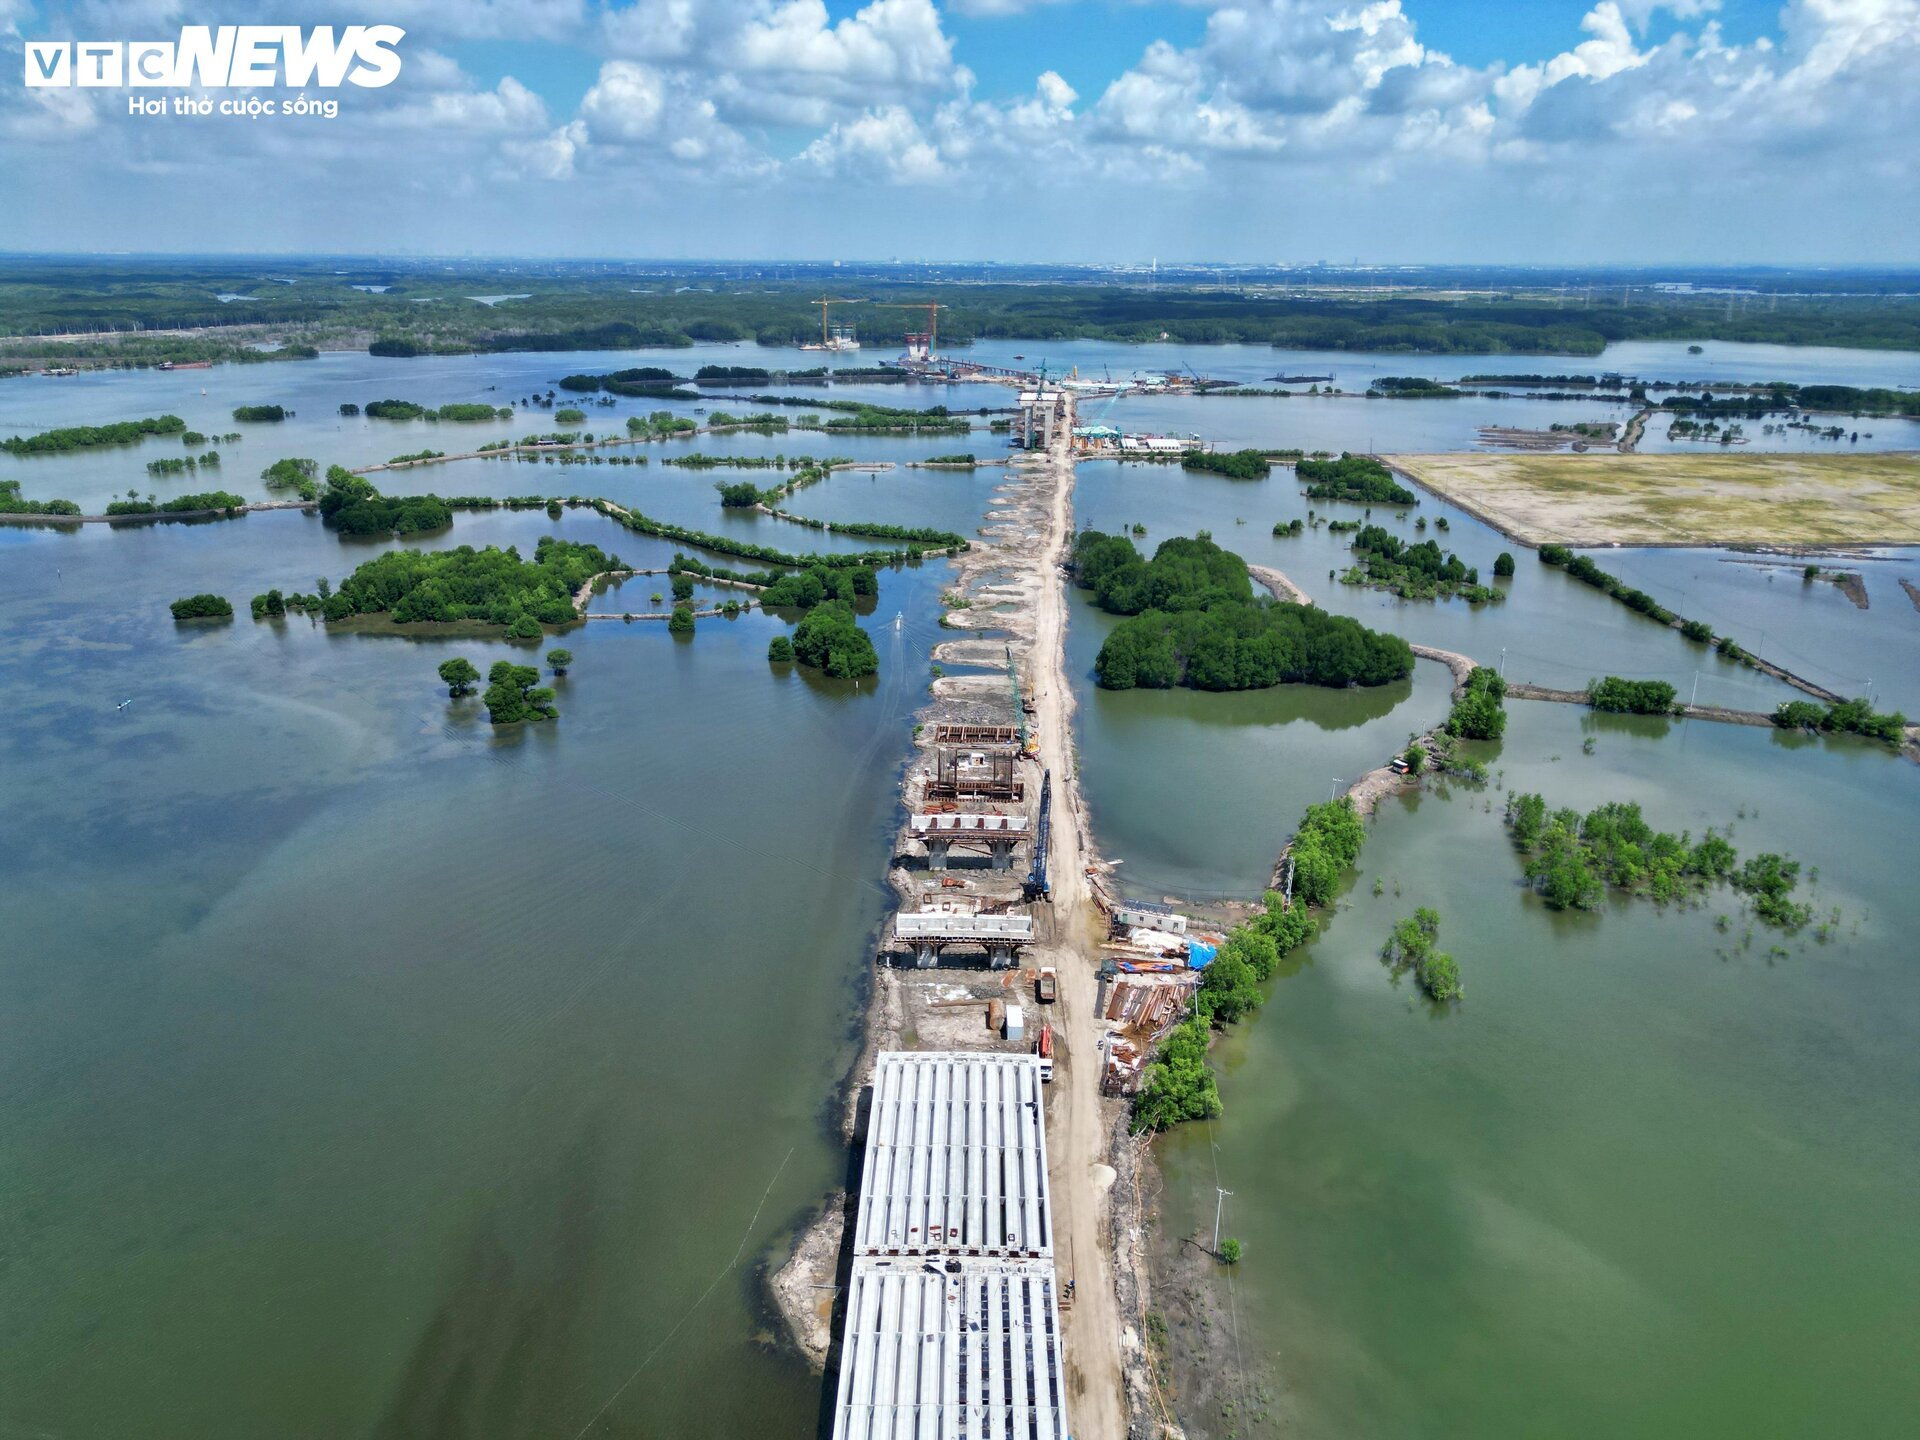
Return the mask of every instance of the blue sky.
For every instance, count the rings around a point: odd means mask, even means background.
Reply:
[[[0,208],[0,247],[106,248],[124,244],[129,213],[152,247],[687,256],[1262,260],[1879,263],[1911,260],[1920,199],[1911,152],[1920,129],[1920,0],[773,0],[342,0],[287,9],[258,0],[0,0],[0,43],[11,78],[0,92],[0,178],[49,203]],[[18,82],[27,39],[169,38],[181,24],[286,23],[403,25],[403,73],[385,90],[342,90],[338,119],[305,125],[129,118],[124,91],[27,89]]]

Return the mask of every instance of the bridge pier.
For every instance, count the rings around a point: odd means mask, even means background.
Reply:
[[[934,968],[937,964],[941,946],[938,942],[928,941],[916,941],[912,944],[916,968]]]
[[[1011,945],[989,943],[986,947],[990,969],[997,970],[1009,968],[1015,963],[1015,948]]]
[[[989,843],[992,870],[1003,871],[1011,868],[1015,840],[1011,838],[991,838]]]
[[[947,870],[951,839],[929,835],[926,841],[928,853],[928,867],[930,871],[939,872]]]

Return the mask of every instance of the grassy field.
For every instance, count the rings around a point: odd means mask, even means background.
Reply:
[[[1838,546],[1871,543],[1920,544],[1920,453],[1869,454],[1442,454],[1387,457],[1394,468],[1525,544],[1605,545],[1759,544],[1787,546]]]

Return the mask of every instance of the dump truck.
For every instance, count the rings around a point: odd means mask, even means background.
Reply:
[[[1035,983],[1035,992],[1037,1000],[1042,1003],[1053,1003],[1057,996],[1057,971],[1053,966],[1039,968]]]

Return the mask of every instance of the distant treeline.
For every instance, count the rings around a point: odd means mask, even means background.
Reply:
[[[130,332],[112,347],[179,358],[265,359],[312,353],[312,340],[343,341],[373,334],[379,355],[684,347],[706,341],[789,346],[819,338],[821,284],[876,306],[842,311],[865,344],[895,346],[919,319],[877,306],[939,302],[942,348],[962,347],[978,339],[1261,344],[1303,349],[1414,353],[1595,355],[1617,340],[1710,340],[1920,350],[1920,307],[1904,274],[1820,275],[1821,296],[1794,294],[1807,281],[1757,273],[1744,281],[1767,293],[1765,305],[1729,307],[1723,296],[1659,293],[1631,276],[1602,296],[1539,273],[1488,273],[1473,295],[1461,299],[1457,275],[1411,273],[1380,296],[1356,296],[1349,276],[1271,275],[1256,282],[1218,275],[1191,285],[1161,279],[1152,289],[1098,276],[1036,272],[1028,284],[981,276],[965,284],[929,285],[873,273],[820,276],[671,272],[659,267],[475,262],[458,266],[381,262],[359,267],[309,259],[118,261],[16,258],[0,266],[0,334],[35,338],[36,353],[61,342],[50,331]],[[157,337],[132,331],[266,327],[292,340],[285,351],[257,351],[204,337]],[[505,292],[529,292],[496,309],[470,297]]]
[[[1468,374],[1457,383],[1464,385],[1487,384],[1525,386],[1592,387],[1602,384],[1602,377],[1590,374]]]
[[[944,404],[920,409],[888,407],[853,401],[813,401],[813,408],[829,412],[829,417],[816,427],[829,432],[869,431],[884,432],[947,434],[966,433],[971,429],[970,422],[952,415]],[[812,428],[804,415],[800,422],[802,428]]]
[[[1661,408],[1688,414],[1748,418],[1758,418],[1771,412],[1793,409],[1879,416],[1920,417],[1920,391],[1906,391],[1883,388],[1862,388],[1838,385],[1795,385],[1777,381],[1762,391],[1745,391],[1715,395],[1709,389],[1697,394],[1670,394],[1658,401]]]

